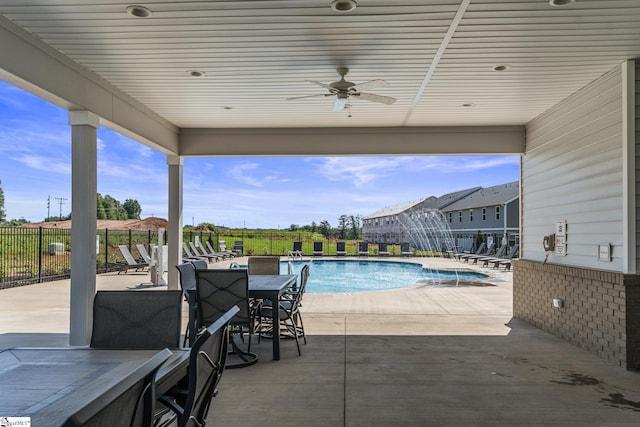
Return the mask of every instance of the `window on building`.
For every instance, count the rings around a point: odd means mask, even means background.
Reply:
[[[500,210],[500,206],[496,206],[496,220],[500,220],[500,214],[501,214]]]
[[[482,220],[485,221],[486,221],[486,208],[482,208]]]
[[[473,220],[473,210],[472,208],[469,212],[469,219],[471,223]]]
[[[459,220],[459,222],[462,222],[462,211],[459,211],[459,216],[458,214]]]
[[[448,215],[448,220],[451,224],[452,220],[452,212],[449,212]]]

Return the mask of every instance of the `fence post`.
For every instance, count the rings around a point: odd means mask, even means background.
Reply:
[[[42,283],[42,271],[43,243],[43,227],[39,227],[38,244],[38,272],[37,276],[38,278],[38,283]]]
[[[105,228],[105,235],[104,240],[105,240],[104,244],[105,260],[105,272],[107,272],[109,271],[108,260],[108,228]]]

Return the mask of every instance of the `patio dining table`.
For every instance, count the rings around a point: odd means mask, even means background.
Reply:
[[[103,350],[85,347],[58,347],[56,348],[19,348],[7,349],[0,352],[0,417],[30,417],[31,425],[53,427],[63,425],[68,417],[102,395],[113,386],[121,381],[158,353],[158,350]],[[161,394],[167,391],[186,375],[189,362],[189,349],[170,349],[172,354],[158,371],[156,378],[156,394]]]
[[[297,282],[297,275],[282,274],[280,275],[248,275],[248,293],[250,298],[263,299],[271,300],[272,307],[277,307],[281,296],[290,288],[295,286]],[[188,290],[189,296],[188,301],[190,306],[189,313],[189,336],[191,341],[196,337],[197,323],[197,313],[195,307],[195,289]],[[279,328],[273,328],[273,360],[280,360],[280,333]],[[280,319],[280,315],[279,310],[272,310],[273,316],[273,324],[278,326]]]

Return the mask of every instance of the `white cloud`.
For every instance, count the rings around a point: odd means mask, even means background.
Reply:
[[[255,187],[263,187],[268,183],[278,179],[279,174],[278,172],[260,168],[260,164],[255,162],[244,162],[237,164],[227,170],[226,174],[241,183]]]

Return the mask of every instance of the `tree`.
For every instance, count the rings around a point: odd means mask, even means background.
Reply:
[[[107,219],[107,217],[104,204],[104,199],[99,192],[98,194],[97,192],[97,219],[99,220],[103,220]]]
[[[361,238],[361,224],[360,217],[351,215],[349,218],[349,225],[350,229],[349,230],[348,237],[349,239],[358,240]]]
[[[346,215],[341,215],[338,219],[339,224],[338,225],[338,237],[341,239],[346,239],[347,237],[347,232],[348,216]]]
[[[0,223],[4,222],[6,219],[6,213],[4,205],[4,193],[1,187],[2,183],[0,179]]]
[[[137,200],[130,199],[126,199],[123,205],[123,207],[127,214],[127,219],[140,219],[140,215],[142,210]]]
[[[323,220],[318,227],[318,232],[319,232],[324,236],[328,238],[330,236],[331,232],[331,226],[329,222],[327,220]]]

